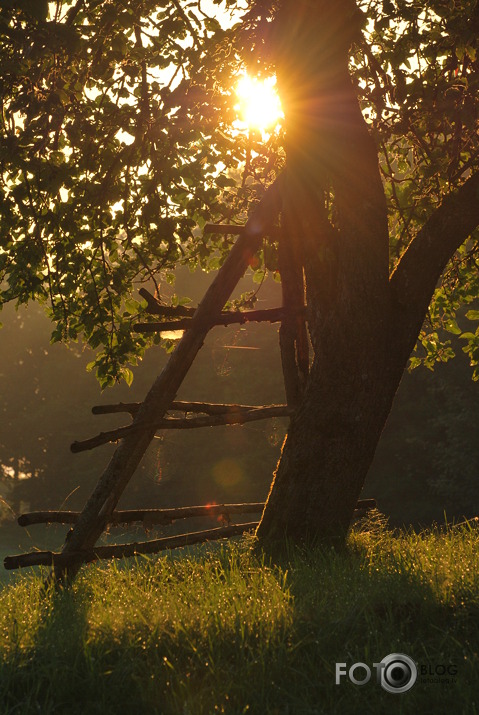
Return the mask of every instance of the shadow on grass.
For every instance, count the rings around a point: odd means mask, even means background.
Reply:
[[[36,622],[31,625],[35,632],[24,638],[1,664],[0,687],[2,715],[18,713],[39,713],[48,715],[55,712],[80,712],[76,702],[75,685],[83,684],[85,690],[89,689],[91,680],[95,675],[94,664],[85,657],[85,642],[88,629],[88,602],[77,593],[61,590],[41,594],[42,585],[40,579],[33,581],[27,577],[30,582],[29,587],[38,591],[39,599],[44,598],[44,603],[39,606]],[[101,712],[92,707],[89,712]]]
[[[87,569],[72,590],[52,594],[29,649],[2,660],[1,679],[7,685],[2,713],[82,713],[107,715],[124,712],[152,715],[211,715],[215,713],[265,715],[327,715],[447,713],[478,715],[479,581],[471,572],[477,540],[470,544],[466,537],[431,537],[430,542],[417,535],[395,539],[380,529],[370,537],[356,535],[343,553],[318,548],[303,554],[292,548],[287,558],[273,566],[252,555],[245,545],[231,545],[200,551],[181,560],[143,560],[128,568]],[[374,677],[361,687],[344,678],[335,684],[335,664],[361,662],[371,666],[390,653],[405,653],[418,663],[419,673],[415,686],[403,695],[384,691]]]
[[[290,589],[295,603],[294,622],[294,641],[299,644],[287,665],[294,678],[289,680],[290,693],[302,693],[302,697],[295,702],[290,698],[293,713],[336,713],[340,715],[355,715],[359,713],[437,713],[474,714],[478,712],[479,646],[479,609],[477,599],[446,602],[439,598],[434,585],[408,570],[387,572],[366,569],[361,554],[344,554],[338,559],[318,550],[293,571],[290,580]],[[392,653],[409,655],[417,665],[417,679],[415,685],[406,693],[389,693],[379,685],[373,665]],[[346,672],[356,663],[365,663],[371,670],[371,679],[363,685],[353,684],[346,673],[336,684],[336,663],[344,663]],[[365,678],[366,671],[361,667],[354,675],[359,679]]]

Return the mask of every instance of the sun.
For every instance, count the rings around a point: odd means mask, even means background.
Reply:
[[[236,93],[240,102],[236,106],[242,122],[250,128],[263,131],[274,129],[283,116],[281,104],[279,97],[275,88],[276,82],[276,77],[270,77],[262,80],[245,75],[240,78],[236,87]]]

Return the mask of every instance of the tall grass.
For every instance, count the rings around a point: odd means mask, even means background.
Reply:
[[[276,566],[252,552],[249,539],[186,552],[182,557],[138,558],[122,565],[116,562],[85,568],[69,590],[43,592],[41,573],[29,573],[0,591],[0,714],[103,714],[212,715],[216,713],[262,715],[425,713],[479,714],[479,612],[478,533],[472,528],[393,533],[376,514],[361,530],[352,531],[345,552],[317,549],[304,553],[294,549]],[[374,679],[360,687],[345,678],[335,685],[335,663],[376,662],[391,652],[407,653],[419,664],[418,682],[406,694],[386,693]],[[456,682],[428,682],[420,668],[433,672],[445,664],[457,669]]]

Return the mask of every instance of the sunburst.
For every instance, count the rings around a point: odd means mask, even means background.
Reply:
[[[236,106],[242,123],[250,128],[262,131],[273,130],[278,124],[283,116],[280,99],[275,87],[276,83],[276,77],[271,77],[264,79],[253,78],[247,75],[243,75],[238,82],[236,88],[236,92],[239,102]]]

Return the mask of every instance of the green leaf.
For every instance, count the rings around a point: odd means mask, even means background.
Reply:
[[[457,323],[455,319],[451,318],[449,318],[449,319],[445,321],[444,326],[447,331],[453,334],[457,335],[461,334],[461,330]]]
[[[134,377],[133,371],[128,368],[124,367],[121,371],[121,375],[129,387],[132,384]]]

